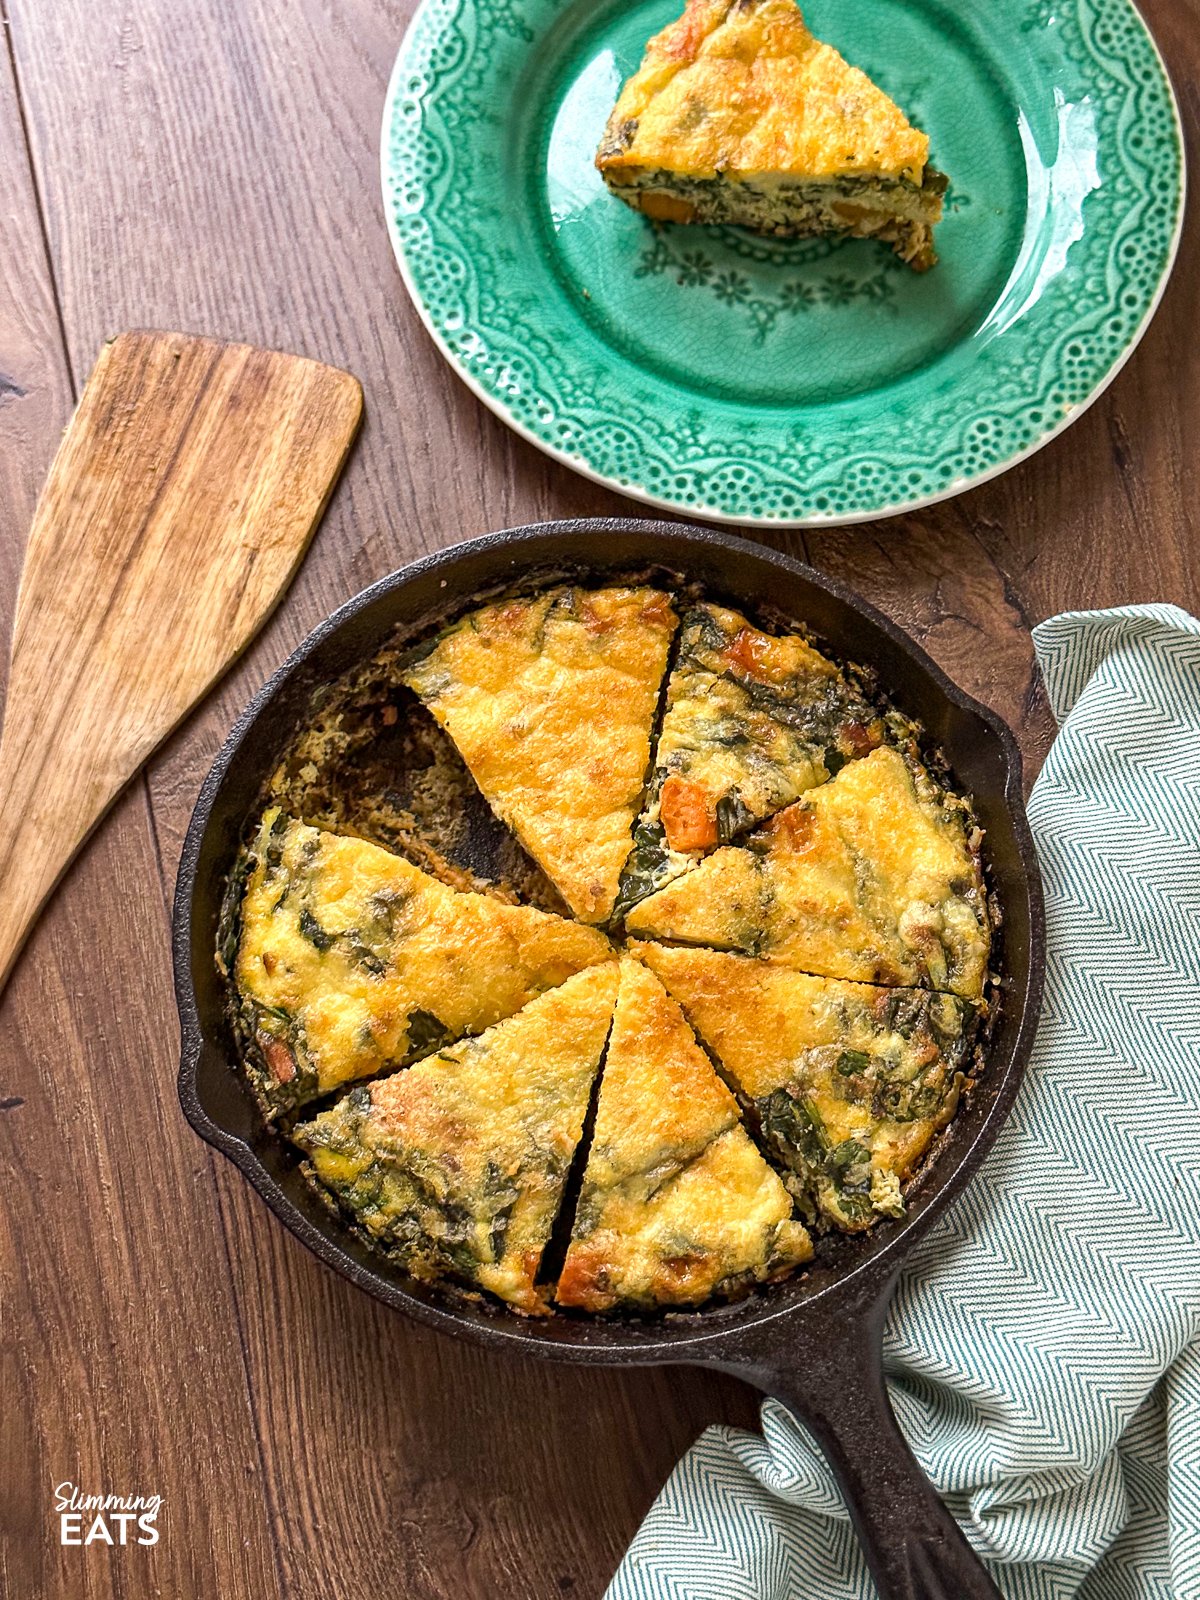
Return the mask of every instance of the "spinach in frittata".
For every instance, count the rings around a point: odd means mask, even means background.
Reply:
[[[535,1281],[558,1209],[572,1156],[581,1136],[590,1092],[608,1034],[617,987],[615,963],[581,973],[483,1033],[376,1083],[359,1087],[292,1135],[309,1157],[317,1179],[385,1251],[419,1279],[449,1278],[488,1290],[527,1315],[544,1313],[546,1293]]]
[[[599,932],[541,911],[450,888],[404,859],[363,840],[326,833],[269,810],[251,848],[230,962],[247,1075],[268,1117],[290,1110],[345,1083],[403,1063],[489,1026],[585,967],[611,958],[611,946]]]
[[[903,1212],[902,1186],[956,1109],[974,1030],[976,1008],[956,996],[909,988],[884,988],[811,976],[739,955],[646,943],[635,945],[636,953],[658,976],[741,1093],[753,1106],[770,1150],[790,1173],[789,1184],[809,1221],[822,1217],[844,1231],[861,1231],[881,1216]]]
[[[727,843],[827,780],[849,761],[866,754],[886,738],[885,721],[844,673],[798,635],[773,636],[754,629],[739,613],[704,602],[686,611],[680,626],[677,657],[669,679],[666,708],[656,750],[649,799],[634,833],[634,846],[622,876],[620,903],[623,910],[685,871],[711,849]]]
[[[741,846],[722,847],[681,878],[632,908],[625,923],[631,934],[745,952],[828,977],[945,990],[976,1002],[982,997],[990,945],[990,932],[977,846],[965,804],[940,790],[925,771],[884,745],[773,818]]]
[[[784,1273],[811,1255],[811,1243],[802,1225],[792,1220],[792,1201],[740,1124],[738,1106],[702,1051],[679,1008],[648,969],[623,958],[619,995],[602,1079],[594,1132],[568,1250],[556,1293],[558,1304],[594,1311],[699,1304],[716,1294],[729,1295]]]

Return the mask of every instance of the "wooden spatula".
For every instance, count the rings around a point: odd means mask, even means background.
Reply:
[[[57,454],[36,510],[18,595],[0,758],[0,988],[41,907],[86,837],[145,758],[242,651],[274,607],[304,554],[360,423],[363,397],[356,378],[310,359],[176,334],[132,332],[106,343]]]

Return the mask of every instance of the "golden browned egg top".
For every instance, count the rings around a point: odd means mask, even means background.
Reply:
[[[901,1187],[956,1107],[973,1029],[975,1009],[957,996],[910,988],[885,988],[818,977],[738,954],[646,943],[634,945],[635,954],[655,972],[740,1092],[754,1102],[760,1127],[777,1157],[791,1172],[789,1184],[810,1219],[818,1213],[843,1230],[859,1231],[880,1216],[902,1210]]]
[[[603,922],[612,912],[634,820],[642,804],[659,692],[677,619],[668,596],[648,588],[611,588],[592,591],[565,587],[484,607],[448,631],[403,674],[456,744],[485,798],[553,881],[574,914],[587,923]]]
[[[545,1293],[534,1281],[559,1207],[570,1162],[582,1132],[591,1084],[600,1062],[617,989],[617,967],[609,964],[583,972],[487,1031],[372,1085],[359,1088],[296,1132],[295,1139],[308,1154],[320,1179],[373,1238],[417,1276],[431,1280],[446,1276],[487,1289],[522,1312],[535,1315],[545,1311]]]
[[[284,1111],[353,1080],[418,1057],[468,1033],[478,1033],[583,968],[610,958],[610,945],[600,933],[530,907],[507,905],[486,895],[456,891],[391,852],[359,838],[337,836],[268,810],[255,841],[241,908],[234,974],[244,1029],[255,1043],[245,1065],[264,1111]]]
[[[593,1139],[568,1252],[556,1294],[559,1304],[601,1312],[620,1307],[692,1304],[776,1276],[809,1257],[812,1245],[804,1228],[791,1219],[792,1200],[742,1127],[737,1104],[698,1045],[679,1007],[647,968],[628,958],[622,961],[620,987],[606,1058]]]
[[[650,41],[641,68],[625,85],[608,126],[597,164],[612,176],[624,169],[661,169],[694,177],[775,175],[813,181],[851,177],[906,179],[921,184],[929,141],[861,70],[848,64],[834,48],[813,38],[793,0],[689,0],[683,15]]]
[[[836,778],[777,815],[745,843],[716,850],[691,871],[633,907],[625,921],[631,933],[758,955],[828,977],[946,990],[975,1001],[982,996],[991,944],[981,874],[964,807],[886,745],[844,767]]]

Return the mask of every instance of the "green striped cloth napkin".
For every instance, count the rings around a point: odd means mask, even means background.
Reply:
[[[1060,730],[1029,806],[1045,883],[1049,941],[1046,1001],[1035,1053],[1021,1096],[985,1167],[956,1207],[924,1240],[901,1281],[884,1348],[892,1405],[913,1448],[1008,1600],[1196,1600],[1200,1595],[1200,818],[1200,621],[1168,605],[1059,616],[1036,628],[1034,640]],[[808,1436],[775,1401],[765,1402],[762,1437],[723,1427],[708,1430],[674,1471],[615,1576],[607,1600],[866,1600],[875,1593],[834,1482]]]

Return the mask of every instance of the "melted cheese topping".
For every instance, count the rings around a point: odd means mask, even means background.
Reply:
[[[295,1133],[296,1142],[310,1155],[316,1175],[366,1230],[416,1276],[431,1280],[448,1275],[484,1288],[526,1314],[545,1312],[545,1292],[534,1283],[561,1199],[571,1159],[581,1135],[592,1082],[600,1063],[617,989],[617,968],[609,965],[580,974],[481,1035],[352,1094]]]
[[[804,1228],[791,1220],[792,1205],[785,1189],[740,1126],[737,1104],[699,1047],[680,1009],[649,970],[626,958],[621,965],[621,983],[600,1093],[594,1134],[567,1256],[555,1296],[560,1304],[592,1310],[694,1303],[771,1277],[810,1257],[812,1247]]]
[[[912,127],[896,104],[833,48],[814,40],[793,0],[689,0],[683,15],[649,42],[642,65],[621,91],[596,163],[613,180],[641,169],[656,169],[683,176],[828,180],[849,177],[906,179],[920,186],[928,153],[928,137]]]
[[[611,915],[649,767],[651,732],[676,617],[668,597],[652,589],[563,589],[482,608],[452,628],[403,675],[455,742],[485,798],[557,886],[573,912],[587,922],[603,922]]]
[[[743,1094],[752,1099],[773,1152],[798,1178],[794,1188],[812,1213],[819,1211],[840,1228],[854,1232],[902,1209],[900,1188],[956,1108],[975,1011],[958,997],[910,989],[886,989],[816,977],[738,955],[638,943],[634,952],[657,974]]]
[[[969,846],[961,806],[937,792],[922,773],[920,794],[903,756],[883,746],[772,819],[746,846],[720,849],[685,876],[634,907],[625,920],[630,933],[750,953],[820,975],[851,980],[943,989],[977,1001],[982,995],[990,943],[980,868]]]
[[[544,912],[449,888],[400,857],[365,841],[321,832],[270,810],[263,820],[241,906],[241,930],[233,975],[258,1048],[247,1056],[247,1068],[268,1114],[306,1101],[350,1081],[424,1054],[462,1035],[478,1033],[582,969],[611,958],[613,949],[600,933]]]

